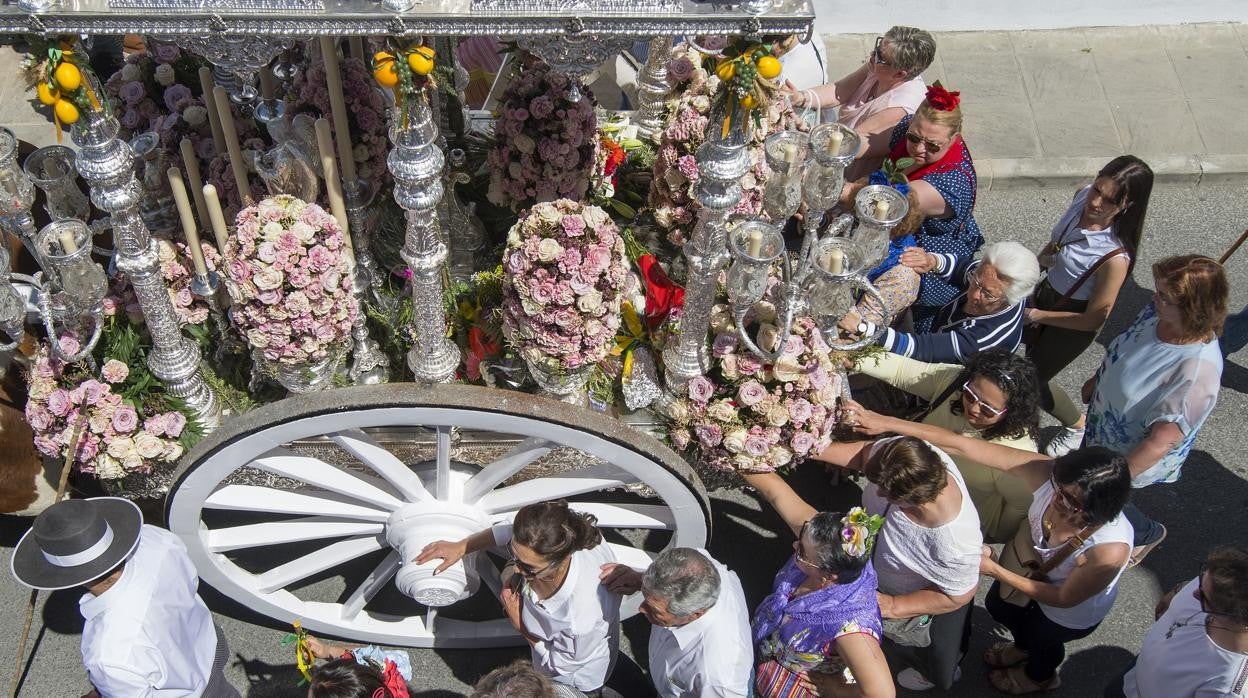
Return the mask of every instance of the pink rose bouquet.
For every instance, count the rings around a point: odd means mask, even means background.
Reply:
[[[197,71],[202,62],[192,54],[183,51],[175,45],[159,43],[149,51],[130,54],[121,68],[106,80],[104,87],[115,116],[120,124],[119,137],[126,141],[143,132],[152,131],[159,135],[161,147],[179,164],[181,159],[178,149],[182,138],[189,138],[200,158],[206,161],[216,155],[211,135],[205,104],[200,92]]]
[[[608,354],[621,321],[621,309],[628,272],[624,242],[616,225],[600,207],[562,200],[537,204],[510,230],[503,256],[504,271],[502,313],[504,337],[524,360],[567,370],[599,362]]]
[[[82,433],[78,440],[73,462],[79,471],[105,479],[119,479],[130,473],[150,473],[157,465],[175,463],[185,451],[182,441],[188,417],[179,411],[158,409],[158,401],[132,401],[122,397],[131,380],[131,368],[121,360],[107,359],[101,367],[99,380],[83,369],[80,364],[66,365],[54,356],[46,345],[41,345],[32,360],[27,379],[28,397],[24,414],[34,433],[34,445],[44,456],[63,459],[68,452],[76,429],[82,423]]]
[[[226,251],[228,287],[234,303],[230,315],[235,328],[242,334],[251,348],[270,361],[291,364],[316,363],[349,345],[351,326],[359,310],[352,289],[353,279],[344,250],[344,235],[336,220],[319,206],[281,194],[244,209],[237,217],[237,232],[228,242]]]
[[[598,138],[593,99],[587,88],[581,87],[582,99],[574,102],[569,99],[571,80],[566,74],[554,72],[543,63],[525,69],[513,79],[503,94],[495,130],[495,144],[488,154],[488,163],[491,173],[487,196],[490,202],[518,211],[538,202],[547,202],[562,198],[581,200],[588,190]]]

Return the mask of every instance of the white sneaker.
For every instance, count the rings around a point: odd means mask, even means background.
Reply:
[[[1065,427],[1058,434],[1045,445],[1043,452],[1050,457],[1056,458],[1066,454],[1080,446],[1084,440],[1085,429],[1081,428]]]
[[[898,673],[896,678],[897,684],[911,691],[925,691],[934,688],[935,684],[930,681],[914,668],[907,668]],[[960,667],[955,667],[954,676],[955,682],[960,680],[962,673]]]

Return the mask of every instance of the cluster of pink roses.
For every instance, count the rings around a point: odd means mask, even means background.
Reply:
[[[592,95],[587,88],[581,86],[582,98],[577,101],[570,101],[571,79],[565,74],[554,72],[544,63],[538,63],[517,75],[504,92],[495,128],[496,140],[487,157],[491,175],[487,196],[492,203],[519,211],[533,204],[563,198],[579,200],[585,196],[594,164],[598,135]]]
[[[210,310],[207,303],[193,294],[190,288],[194,275],[189,249],[183,242],[176,243],[163,239],[157,239],[157,248],[162,276],[166,282],[175,311],[183,324],[203,324],[208,318]],[[214,246],[202,241],[200,243],[206,267],[211,272],[221,271],[222,257]]]
[[[234,304],[229,315],[250,346],[268,360],[288,364],[316,363],[349,345],[350,329],[359,310],[354,295],[349,261],[344,252],[344,235],[336,220],[320,207],[286,195],[278,195],[247,208],[238,214],[236,234],[228,240],[226,252],[228,285]]]
[[[537,204],[510,230],[503,256],[505,271],[502,309],[503,331],[510,344],[525,360],[563,370],[573,369],[602,360],[606,356],[621,322],[621,307],[628,274],[624,242],[614,222],[600,207],[564,200]]]
[[[368,67],[359,59],[348,57],[340,62],[345,100],[353,147],[352,156],[357,165],[358,177],[372,184],[379,181],[383,188],[388,185],[391,177],[386,161],[389,148],[387,115],[388,101],[377,86]],[[312,116],[330,118],[330,99],[326,79],[324,62],[317,55],[294,78],[288,97],[287,108],[290,115],[308,113]]]
[[[128,141],[134,136],[147,131],[155,132],[160,138],[160,146],[179,161],[178,146],[183,137],[189,138],[199,158],[206,161],[217,155],[211,135],[205,101],[194,94],[189,84],[198,85],[196,72],[201,64],[192,54],[182,52],[178,46],[167,43],[157,43],[148,51],[129,54],[122,68],[106,79],[104,87],[120,127],[119,136]]]
[[[176,411],[145,414],[112,390],[123,385],[129,376],[129,368],[125,363],[111,358],[102,365],[100,381],[73,367],[66,366],[52,355],[47,346],[43,344],[36,353],[27,378],[28,396],[25,411],[26,417],[35,435],[34,444],[41,453],[51,458],[64,458],[71,444],[75,429],[85,420],[73,461],[81,472],[95,475],[102,479],[119,479],[130,473],[149,473],[156,464],[175,462],[185,452],[179,440],[187,423],[186,415]],[[74,346],[67,347],[62,339],[62,350],[76,349],[76,341],[69,340]]]
[[[715,306],[712,321],[715,333],[711,374],[690,380],[686,394],[667,408],[671,444],[705,465],[723,471],[765,472],[796,464],[821,452],[829,443],[836,420],[835,402],[840,393],[840,376],[830,356],[830,350],[811,317],[796,318],[778,360],[768,365],[740,344],[728,306]],[[771,349],[779,344],[774,307],[764,300],[753,311],[759,322],[756,343]]]

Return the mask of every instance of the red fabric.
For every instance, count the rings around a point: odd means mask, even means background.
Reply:
[[[927,175],[951,171],[957,169],[967,156],[966,146],[960,134],[954,137],[954,141],[942,158],[934,163],[922,166],[912,172],[907,174],[907,178],[912,181],[920,179]],[[890,152],[889,157],[895,161],[900,158],[911,157],[907,149],[907,141],[903,132],[902,137]]]
[[[410,698],[406,683],[394,661],[387,659],[385,662],[383,672],[383,682],[389,693],[390,698]]]
[[[685,289],[671,280],[653,255],[648,254],[640,257],[637,262],[645,287],[646,306],[645,311],[646,322],[650,329],[655,329],[664,321],[673,309],[683,307]]]
[[[474,325],[468,331],[469,354],[466,360],[467,375],[470,380],[480,380],[480,362],[487,358],[491,358],[497,355],[501,349],[497,342],[491,340],[481,328]]]

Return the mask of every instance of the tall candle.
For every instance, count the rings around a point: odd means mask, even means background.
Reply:
[[[826,268],[829,273],[838,275],[843,273],[844,263],[844,252],[838,248],[833,248],[828,257],[828,264]]]
[[[315,122],[315,130],[320,160],[326,182],[327,195],[332,215],[336,218],[344,234],[344,251],[352,268],[354,269],[355,263],[341,183],[337,175],[337,170],[334,158],[329,123],[322,117]]]
[[[68,255],[72,254],[78,250],[78,246],[75,240],[73,230],[65,229],[58,232],[58,240],[60,241],[63,255]]]
[[[191,256],[196,275],[202,277],[207,276],[208,270],[205,263],[195,221],[183,178],[178,168],[172,167],[167,170],[167,176],[173,198]]]
[[[196,154],[189,138],[183,138],[180,143],[180,150],[186,172],[187,183],[192,193],[198,222],[206,226],[208,225],[208,213],[202,189],[203,185],[199,165]]]
[[[834,155],[839,155],[841,148],[843,139],[843,135],[841,131],[834,127],[832,132],[829,137],[827,147],[827,153]]]
[[[216,153],[224,152],[225,147],[223,134],[213,95],[213,82],[211,70],[207,67],[201,67],[198,72],[204,101],[208,114],[208,118]]]
[[[353,58],[363,61],[365,60],[364,46],[363,37],[359,36],[351,36],[349,40],[350,53]]]
[[[211,184],[206,184],[202,189],[208,212],[208,216],[219,250],[224,258],[226,251],[226,245],[229,235],[216,187]]]
[[[320,36],[320,47],[325,66],[328,92],[330,99],[334,134],[337,138],[337,150],[343,177],[346,181],[355,183],[357,176],[352,150],[351,140],[342,86],[342,82],[335,41],[329,36]]]
[[[242,159],[241,148],[233,116],[229,104],[229,98],[224,88],[216,86],[213,91],[217,109],[234,179],[240,199],[245,205],[250,196],[250,191],[246,168]]]
[[[274,78],[271,68],[266,65],[259,70],[259,77],[261,89],[261,96],[263,100],[267,102],[273,100],[275,95]]]
[[[882,220],[886,220],[888,216],[890,207],[888,200],[884,199],[876,200],[875,207],[875,218]]]
[[[750,232],[749,237],[749,241],[748,254],[752,257],[757,258],[761,252],[762,240],[762,235],[759,231],[755,230]]]

